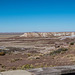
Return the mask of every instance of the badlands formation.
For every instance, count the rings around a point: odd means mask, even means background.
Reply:
[[[20,36],[21,37],[47,37],[56,36],[60,37],[61,36],[65,36],[70,37],[68,36],[74,37],[75,36],[75,32],[27,32]]]
[[[10,36],[12,35],[4,35],[2,34],[0,38],[0,46],[1,52],[0,61],[1,59],[0,64],[0,73],[1,71],[0,75],[66,75],[64,74],[69,75],[75,75],[75,32],[28,32],[23,34],[17,35],[17,33],[15,37],[15,35]],[[70,72],[72,74],[69,74]],[[68,38],[68,39],[64,39],[67,38]],[[72,39],[69,38],[74,38]],[[69,66],[72,65],[74,66]],[[66,74],[67,72],[68,74]]]

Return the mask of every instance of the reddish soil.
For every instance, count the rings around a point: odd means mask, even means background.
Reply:
[[[23,38],[25,37],[21,38],[17,36],[15,37],[9,37],[4,39],[0,39],[0,46],[2,46],[7,48],[9,47],[14,49],[10,49],[9,53],[5,53],[7,54],[3,56],[0,56],[0,71],[14,69],[19,69],[17,68],[21,69],[23,65],[30,64],[31,66],[31,64],[35,67],[33,68],[42,67],[50,67],[57,66],[70,65],[74,65],[75,63],[75,58],[74,60],[75,54],[75,45],[71,45],[68,43],[73,42],[75,42],[75,39],[69,39],[61,40],[57,38],[52,38],[54,39],[50,38]],[[52,51],[59,49],[62,45],[63,48],[65,45],[64,46],[65,42],[68,50],[68,51],[63,52],[65,53],[59,53],[54,55],[50,55],[50,51],[49,53],[45,53],[47,50]],[[55,47],[56,43],[56,42],[60,43],[56,45],[61,45],[57,48]],[[52,50],[49,48],[54,47],[56,48]],[[19,48],[23,49],[22,48],[25,50],[20,50]],[[15,54],[15,51],[19,52]],[[39,57],[35,58],[36,56],[40,56]],[[59,44],[61,43],[63,42],[63,44]],[[42,50],[42,54],[41,52]],[[16,48],[18,49],[15,49]]]

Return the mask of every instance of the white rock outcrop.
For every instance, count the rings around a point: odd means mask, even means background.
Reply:
[[[29,32],[25,33],[19,37],[45,37],[58,36],[73,36],[71,37],[75,36],[75,32]]]

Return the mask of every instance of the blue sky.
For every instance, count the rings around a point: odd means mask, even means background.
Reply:
[[[0,32],[31,32],[35,31],[40,32],[54,32],[69,31],[75,31],[75,0],[0,0]]]

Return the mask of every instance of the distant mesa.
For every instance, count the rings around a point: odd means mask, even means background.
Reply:
[[[20,36],[21,37],[47,37],[56,36],[61,37],[65,36],[70,38],[71,37],[75,37],[75,32],[27,32]]]

